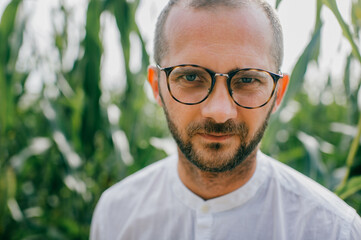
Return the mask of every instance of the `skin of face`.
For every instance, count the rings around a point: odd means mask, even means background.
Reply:
[[[205,199],[217,197],[232,191],[246,183],[253,174],[256,164],[256,153],[258,149],[258,142],[262,136],[266,123],[271,112],[276,110],[284,94],[284,90],[277,92],[268,104],[261,108],[255,109],[247,109],[237,106],[229,94],[227,88],[226,77],[218,76],[213,91],[205,101],[196,105],[185,105],[175,101],[168,92],[165,73],[161,72],[151,65],[148,69],[148,79],[152,87],[155,98],[165,111],[170,129],[178,143],[183,142],[191,146],[194,154],[198,157],[199,165],[189,160],[183,149],[178,147],[179,160],[178,171],[182,181],[193,192]],[[171,10],[165,26],[165,33],[168,44],[168,52],[159,64],[163,67],[167,67],[183,64],[194,64],[205,67],[219,73],[225,73],[238,68],[258,68],[274,72],[278,72],[271,54],[273,37],[270,23],[264,12],[258,7],[253,5],[240,8],[218,7],[214,9],[193,9],[181,6],[176,6]],[[254,145],[243,161],[226,169],[221,169],[235,158],[241,146],[248,147],[252,141]],[[283,89],[287,86],[287,82],[281,79],[277,87]],[[225,126],[229,126],[239,130],[227,131]],[[218,126],[222,130],[218,132],[211,127]]]

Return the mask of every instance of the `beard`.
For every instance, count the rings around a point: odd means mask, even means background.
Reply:
[[[250,154],[254,152],[262,138],[267,127],[269,118],[273,108],[274,102],[263,123],[251,139],[247,142],[247,138],[249,134],[249,129],[245,122],[236,123],[232,120],[229,120],[223,123],[216,123],[212,120],[208,119],[201,123],[191,123],[185,130],[187,136],[186,140],[182,138],[181,132],[171,118],[167,109],[163,101],[163,107],[166,117],[169,129],[179,148],[188,161],[198,168],[200,170],[204,172],[219,173],[230,171],[232,170],[245,161]],[[213,143],[203,144],[201,149],[197,148],[191,140],[193,137],[199,133],[206,134],[215,134],[236,135],[239,139],[240,144],[233,153],[229,151],[224,150],[225,146],[221,143]],[[210,153],[210,157],[206,157],[207,154],[203,151]]]

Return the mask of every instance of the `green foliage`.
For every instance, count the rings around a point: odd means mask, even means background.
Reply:
[[[359,177],[354,177],[350,179],[339,189],[335,192],[342,198],[345,199],[351,196],[361,190],[361,176],[357,176]]]
[[[151,144],[152,137],[163,138],[168,135],[161,109],[149,100],[144,91],[145,75],[149,60],[145,45],[135,20],[135,16],[139,1],[113,0],[89,0],[83,37],[79,43],[77,51],[71,48],[71,23],[75,13],[61,3],[55,11],[62,17],[64,24],[59,26],[53,22],[53,47],[56,51],[58,66],[48,70],[48,75],[54,75],[54,81],[42,81],[41,91],[37,95],[27,90],[30,77],[49,59],[35,52],[30,53],[34,63],[26,68],[19,67],[20,51],[26,39],[22,36],[30,31],[27,27],[28,17],[19,11],[24,3],[20,0],[12,0],[7,6],[0,21],[0,239],[88,239],[91,219],[95,205],[104,190],[128,175],[165,156],[164,152]],[[361,214],[361,153],[359,149],[361,128],[361,116],[357,101],[361,77],[356,78],[358,88],[351,87],[353,66],[361,63],[360,52],[358,46],[361,21],[361,0],[354,1],[351,14],[352,26],[348,26],[343,19],[334,0],[317,0],[316,22],[311,39],[292,71],[291,82],[283,108],[273,117],[262,144],[262,150],[334,190]],[[332,102],[324,105],[319,98],[317,104],[309,98],[309,93],[303,88],[309,64],[317,62],[322,43],[321,38],[322,29],[321,12],[327,6],[335,15],[351,48],[345,67],[343,79],[335,79],[343,84],[346,103]],[[106,13],[114,17],[119,33],[125,72],[125,87],[123,92],[110,92],[102,88],[102,59],[104,55],[104,45],[101,36],[103,29],[101,17]],[[139,39],[142,54],[139,71],[133,72],[130,67],[132,35]],[[337,97],[330,80],[321,93]],[[75,60],[69,63],[65,53],[75,51]],[[277,6],[283,1],[276,0]]]
[[[276,158],[288,164],[326,186],[330,189],[334,189],[337,194],[361,213],[361,189],[360,185],[361,167],[361,154],[359,150],[361,131],[361,118],[358,97],[361,81],[360,75],[357,80],[357,87],[352,90],[350,86],[352,69],[351,64],[361,65],[360,50],[356,44],[359,40],[359,28],[361,17],[360,11],[361,7],[361,1],[353,1],[351,16],[355,33],[351,33],[350,27],[346,23],[340,13],[335,0],[317,0],[316,20],[313,34],[309,43],[298,60],[292,72],[290,83],[286,98],[286,104],[271,122],[262,145],[264,151],[272,155]],[[351,52],[346,61],[343,79],[336,79],[344,84],[344,95],[347,99],[347,104],[338,104],[334,102],[330,104],[314,104],[309,101],[307,90],[303,89],[306,74],[310,63],[317,63],[321,45],[322,45],[320,36],[322,28],[321,11],[323,6],[328,7],[336,18],[342,30],[344,36],[351,46]],[[329,81],[322,93],[336,98],[338,93],[332,89],[331,76],[329,76]],[[289,121],[283,123],[280,116],[282,113],[290,115],[294,114]]]
[[[275,6],[277,10],[279,6],[282,1],[283,0],[276,0],[276,3]]]
[[[361,56],[360,51],[355,41],[350,29],[348,25],[344,20],[341,15],[337,6],[336,0],[323,0],[323,2],[333,13],[342,29],[344,35],[350,43],[351,47],[352,47],[352,51],[354,55],[358,60],[361,64]]]
[[[42,88],[39,94],[30,93],[25,86],[28,76],[43,62],[49,60],[34,51],[32,56],[37,60],[35,67],[25,70],[19,70],[16,65],[20,58],[19,52],[27,23],[26,16],[18,15],[17,11],[22,5],[22,1],[12,1],[3,13],[0,28],[0,89],[1,93],[0,136],[0,239],[88,239],[92,213],[101,193],[107,188],[133,172],[165,156],[164,152],[157,149],[149,143],[152,137],[162,137],[167,134],[159,119],[160,111],[146,97],[144,90],[146,68],[149,62],[143,41],[135,22],[135,11],[139,2],[119,1],[104,1],[90,0],[86,13],[85,36],[80,43],[76,58],[70,68],[65,67],[66,53],[71,48],[69,39],[72,33],[68,27],[74,17],[74,12],[62,4],[54,11],[61,15],[64,20],[62,27],[54,27],[54,48],[58,53],[58,67],[49,71],[56,77],[54,82],[43,82]],[[105,92],[101,86],[101,66],[103,51],[101,16],[106,12],[112,14],[116,19],[120,35],[126,71],[126,79],[127,83],[125,93]],[[136,34],[142,44],[142,66],[138,73],[131,72],[129,67],[131,43],[129,39],[131,34]],[[108,94],[109,101],[102,101],[103,94]],[[120,113],[110,122],[110,114]]]
[[[309,62],[313,60],[317,60],[319,52],[321,35],[321,31],[322,25],[320,25],[315,31],[313,35],[312,36],[311,40],[298,60],[292,72],[290,80],[290,84],[287,91],[285,98],[285,102],[292,96],[296,94],[302,86],[303,84],[303,80],[307,70],[308,64]]]

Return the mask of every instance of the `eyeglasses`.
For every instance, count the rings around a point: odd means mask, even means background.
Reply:
[[[274,94],[278,80],[283,77],[282,73],[277,74],[264,70],[252,68],[239,69],[226,73],[217,73],[201,66],[189,64],[184,64],[175,66],[163,68],[158,65],[159,70],[164,71],[166,75],[168,89],[173,99],[180,103],[188,105],[193,105],[198,104],[206,100],[214,88],[217,76],[223,76],[227,78],[228,91],[233,100],[238,106],[249,109],[259,108],[265,106],[271,99]]]

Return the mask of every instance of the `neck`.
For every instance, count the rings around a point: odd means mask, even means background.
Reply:
[[[229,193],[239,188],[248,182],[248,181],[253,175],[255,171],[256,167],[256,157],[258,149],[257,147],[244,161],[235,168],[229,171],[219,173],[207,172],[199,170],[197,167],[187,160],[183,154],[178,150],[179,159],[178,164],[178,173],[183,184],[194,193],[205,200],[215,198]]]

